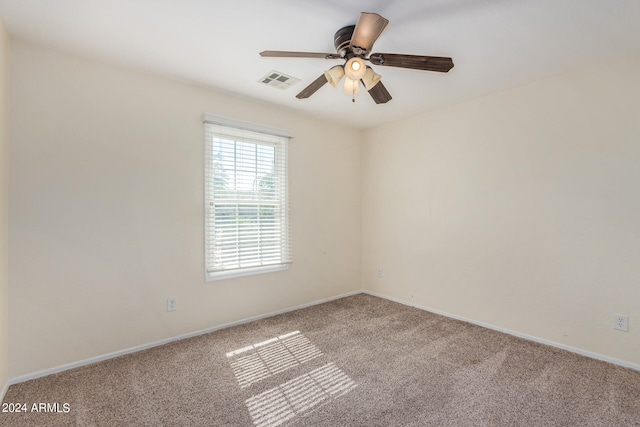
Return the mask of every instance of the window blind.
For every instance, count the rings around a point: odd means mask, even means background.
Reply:
[[[288,137],[276,135],[209,122],[205,122],[205,265],[207,277],[213,279],[226,273],[259,272],[269,267],[284,266],[292,261],[289,226],[288,203],[287,153]]]

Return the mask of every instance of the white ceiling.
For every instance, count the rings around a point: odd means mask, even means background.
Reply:
[[[11,38],[223,89],[302,111],[359,128],[365,128],[434,108],[459,102],[537,80],[620,55],[640,52],[640,0],[360,0],[233,0],[0,0],[0,15]],[[258,53],[264,50],[334,52],[333,35],[340,27],[356,23],[361,11],[378,13],[390,20],[390,24],[376,43],[373,51],[453,57],[455,66],[448,74],[375,67],[394,99],[386,105],[376,105],[364,90],[354,102],[339,89],[326,85],[308,100],[297,100],[295,95],[324,71],[340,62],[320,59],[262,59]],[[300,78],[301,82],[285,91],[259,84],[258,80],[272,69]]]

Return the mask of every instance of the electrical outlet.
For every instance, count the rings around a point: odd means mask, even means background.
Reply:
[[[377,277],[378,279],[382,279],[384,275],[383,273],[384,273],[382,268],[378,268],[377,271]]]
[[[175,297],[169,297],[171,298],[167,298],[167,312],[176,311],[177,307],[177,301]]]
[[[615,314],[614,317],[614,324],[613,326],[615,330],[619,330],[621,331],[628,332],[628,316],[626,315]]]

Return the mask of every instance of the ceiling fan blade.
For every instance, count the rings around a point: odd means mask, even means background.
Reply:
[[[381,104],[386,103],[392,99],[390,94],[380,80],[375,86],[368,90],[368,92],[374,100],[376,104]]]
[[[264,57],[285,58],[307,58],[330,59],[342,59],[341,55],[334,53],[327,53],[305,52],[279,51],[274,51],[269,50],[260,52],[260,56]]]
[[[298,94],[297,93],[296,98],[301,99],[305,99],[311,96],[325,84],[328,82],[328,81],[324,73],[304,89]]]
[[[375,13],[362,12],[352,36],[350,47],[357,54],[365,54],[370,51],[373,45],[389,23],[387,19]],[[359,47],[363,52],[359,53],[356,51]]]
[[[369,59],[372,64],[383,66],[387,66],[412,69],[428,71],[442,72],[446,73],[454,66],[452,58],[446,57],[422,56],[414,55],[379,53],[375,53],[370,55]]]

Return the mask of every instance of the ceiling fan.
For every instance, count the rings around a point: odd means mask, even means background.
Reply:
[[[343,90],[350,95],[355,103],[355,94],[360,92],[360,81],[377,104],[385,103],[393,99],[381,81],[381,76],[373,71],[371,67],[366,65],[365,60],[376,66],[388,66],[409,69],[440,72],[446,73],[454,66],[452,58],[414,55],[382,53],[370,53],[373,45],[389,23],[387,19],[375,13],[362,12],[356,25],[352,25],[341,28],[335,33],[334,42],[337,53],[292,52],[288,51],[273,51],[269,50],[259,53],[263,57],[333,59],[345,61],[344,65],[337,65],[326,71],[312,83],[295,96],[299,99],[309,98],[327,82],[336,87],[342,79],[346,76]]]

